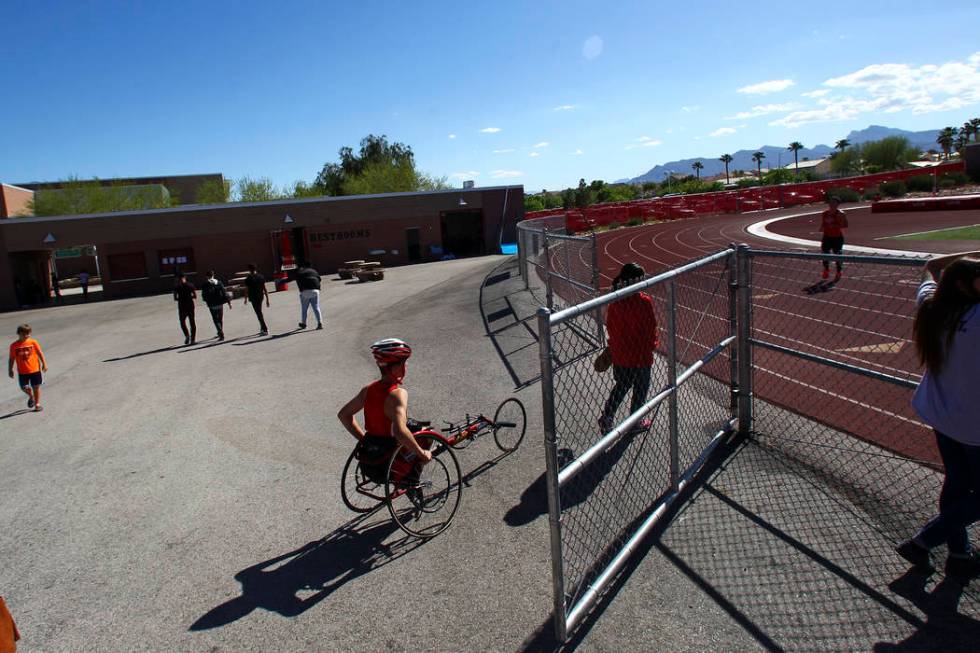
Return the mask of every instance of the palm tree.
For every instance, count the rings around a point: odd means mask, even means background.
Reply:
[[[697,180],[700,181],[700,171],[705,167],[701,161],[695,161],[692,165],[692,167],[695,171],[697,176]]]
[[[961,130],[954,143],[955,150],[962,156],[969,142],[969,134]]]
[[[975,133],[975,129],[971,121],[967,120],[969,121],[964,122],[962,126],[959,131],[960,136],[965,138],[967,142],[969,142],[970,136]]]
[[[945,127],[939,132],[936,141],[943,150],[945,158],[948,160],[954,143],[954,140],[958,132],[957,128],[949,127]]]
[[[758,151],[752,154],[752,158],[757,164],[757,172],[760,183],[762,178],[761,171],[761,162],[766,156],[764,152]]]
[[[975,142],[980,142],[980,118],[974,118],[969,121],[971,125],[974,136]]]
[[[729,164],[733,161],[733,157],[729,154],[724,154],[718,159],[724,163],[725,167],[726,181],[726,185],[730,183],[729,176]]]
[[[793,152],[794,156],[795,170],[796,175],[798,176],[798,151],[805,147],[799,142],[795,141],[789,144],[787,149]]]
[[[839,149],[842,153],[847,147],[851,145],[850,141],[846,139],[841,139],[837,141],[835,145],[835,149]]]

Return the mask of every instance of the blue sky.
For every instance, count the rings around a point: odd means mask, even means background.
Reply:
[[[5,95],[0,103],[0,180],[9,183],[46,179],[222,172],[228,178],[267,176],[280,185],[311,178],[343,145],[353,145],[370,132],[412,145],[419,167],[433,175],[476,179],[478,186],[521,182],[529,191],[574,185],[579,178],[612,180],[641,174],[658,162],[798,141],[831,144],[851,130],[877,124],[916,130],[955,125],[980,114],[980,3],[952,0],[947,2],[699,3],[508,2],[161,2],[16,3],[0,0],[0,78]]]

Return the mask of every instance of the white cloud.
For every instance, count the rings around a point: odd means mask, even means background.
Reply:
[[[819,89],[811,91],[800,94],[805,97],[815,98],[819,98],[824,96],[830,93],[830,89]]]
[[[523,176],[525,174],[521,171],[511,170],[495,170],[490,172],[490,176],[495,179],[511,178],[515,178]]]
[[[772,80],[746,86],[737,89],[737,93],[756,95],[767,94],[782,91],[794,85],[794,81],[790,79],[784,79],[782,80]]]
[[[471,179],[480,175],[479,171],[465,171],[461,172],[456,172],[449,176],[455,179]]]
[[[528,155],[531,157],[539,157],[540,155],[540,153],[535,151],[536,152],[532,152]]]
[[[737,113],[731,116],[726,116],[724,120],[741,120],[775,113],[779,113],[791,111],[800,108],[799,103],[792,103],[771,104],[759,105],[753,106],[750,110]]]
[[[582,149],[576,149],[575,151],[571,153],[571,154],[576,156],[585,154],[583,153]]]
[[[511,153],[517,151],[513,148],[503,148],[505,149],[500,149],[492,150],[493,155],[494,154],[498,154]]]
[[[734,134],[738,131],[734,128],[728,127],[722,127],[715,130],[709,134],[709,136],[716,137]]]
[[[480,130],[481,133],[497,133],[501,131],[501,128],[497,127],[487,127]]]
[[[959,109],[980,103],[980,51],[968,57],[965,61],[952,61],[941,64],[927,64],[915,67],[907,64],[873,64],[851,73],[826,80],[823,84],[828,92],[817,96],[820,107],[793,112],[769,124],[794,128],[803,125],[821,122],[849,120],[866,113],[896,113],[906,111],[918,114]]]
[[[577,109],[578,105],[565,104],[554,107],[553,111],[567,111]]]
[[[629,150],[641,147],[655,147],[662,144],[662,140],[658,139],[654,139],[648,136],[641,136],[632,143],[628,144],[625,149]]]
[[[451,133],[447,135],[449,139],[455,139],[457,134]]]
[[[700,110],[700,105],[691,105],[689,106],[683,106],[682,105],[681,110],[686,113],[691,113]]]
[[[551,143],[542,141],[534,145],[533,147],[537,149],[548,147]]]
[[[583,56],[587,59],[590,60],[597,58],[602,52],[604,47],[604,43],[602,38],[596,35],[594,35],[585,40],[582,49]]]

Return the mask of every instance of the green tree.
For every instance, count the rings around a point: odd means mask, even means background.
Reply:
[[[763,184],[772,185],[787,183],[800,179],[799,174],[782,168],[776,168],[768,171],[763,175],[762,180]]]
[[[790,143],[787,149],[793,152],[794,157],[795,171],[799,175],[798,158],[798,151],[804,148],[801,142],[795,141]]]
[[[848,175],[860,172],[862,163],[860,150],[857,148],[842,150],[831,155],[830,162],[830,168],[832,172],[838,175]]]
[[[902,169],[908,167],[908,162],[919,159],[920,154],[919,149],[911,145],[907,138],[897,136],[893,136],[876,141],[865,143],[859,149],[864,168],[867,172],[871,173]]]
[[[705,167],[701,161],[695,161],[692,165],[692,167],[695,171],[697,179],[700,180],[700,171]]]
[[[761,165],[762,160],[766,158],[765,152],[760,151],[756,151],[752,156],[753,161],[755,161],[757,165],[757,174],[760,181],[762,180]]]
[[[957,129],[952,127],[946,127],[942,129],[937,137],[936,141],[940,146],[944,154],[944,156],[948,161],[957,133]]]
[[[848,146],[852,145],[849,140],[845,138],[846,139],[841,139],[837,141],[835,145],[835,149],[839,150],[840,152],[844,152]]]
[[[729,164],[733,161],[733,157],[729,154],[720,155],[719,160],[724,163],[725,169],[726,181],[726,185],[730,183],[729,172]]]
[[[969,143],[969,134],[961,130],[959,134],[956,138],[954,144],[955,149],[957,153],[961,156],[963,155],[965,149]]]
[[[305,198],[322,196],[322,190],[313,183],[306,182],[302,180],[298,180],[293,183],[292,189],[289,192],[289,196],[293,198]]]
[[[320,189],[321,194],[334,196],[346,194],[345,187],[349,181],[363,174],[368,167],[373,165],[372,175],[376,180],[379,168],[378,164],[385,165],[391,168],[390,179],[401,179],[401,173],[395,172],[405,165],[415,168],[414,155],[410,147],[401,143],[389,143],[385,135],[377,136],[371,134],[361,140],[358,153],[349,147],[342,147],[338,152],[340,161],[336,163],[326,162],[313,183]]]
[[[974,142],[980,142],[980,117],[968,120],[971,126],[974,137]]]
[[[578,208],[584,208],[593,203],[591,195],[591,189],[582,178],[579,183],[578,186],[574,191],[574,206]]]
[[[202,183],[198,188],[195,199],[197,204],[216,204],[228,202],[230,195],[230,186],[228,180],[223,180],[209,179]]]
[[[270,201],[283,198],[284,194],[277,189],[268,177],[254,178],[244,176],[235,182],[234,186],[233,195],[238,202],[253,202]]]
[[[27,209],[28,213],[37,216],[72,215],[142,210],[170,207],[171,203],[165,188],[158,185],[124,185],[119,183],[104,185],[96,178],[89,180],[81,180],[76,177],[72,177],[62,182],[62,187],[57,189],[43,189],[36,191],[33,199],[28,202]]]
[[[540,211],[546,208],[543,196],[543,194],[524,194],[524,208],[525,212]]]

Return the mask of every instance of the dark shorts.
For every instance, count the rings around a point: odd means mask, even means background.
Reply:
[[[356,448],[355,456],[360,463],[361,468],[367,478],[376,483],[384,483],[386,478],[391,457],[398,445],[397,440],[393,437],[377,436],[368,434],[361,439]]]
[[[30,387],[28,386],[38,387],[43,384],[42,373],[40,371],[28,374],[19,374],[20,387]]]
[[[832,252],[836,254],[841,254],[844,244],[844,236],[823,236],[821,243],[821,251],[824,253],[828,253]]]

